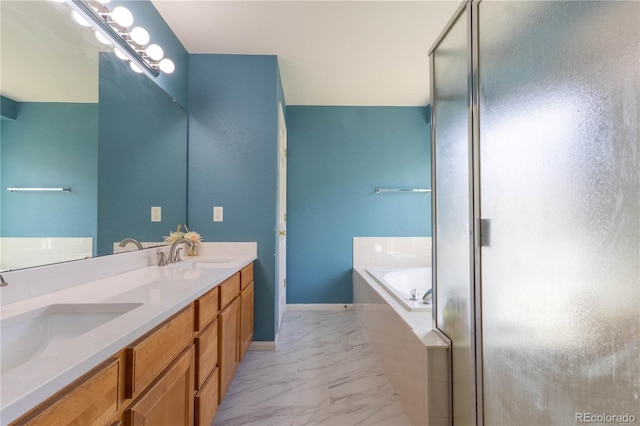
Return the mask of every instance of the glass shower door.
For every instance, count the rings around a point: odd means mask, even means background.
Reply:
[[[477,5],[479,93],[480,201],[482,218],[490,221],[490,236],[481,250],[484,424],[491,425],[573,424],[584,422],[586,415],[631,415],[640,420],[640,128],[640,3],[616,1],[501,2],[484,0]]]
[[[471,234],[470,137],[470,65],[468,24],[469,18],[469,8],[465,6],[431,53],[433,83],[432,87],[434,144],[433,149],[434,232],[436,325],[451,341],[451,354],[453,417],[454,424],[475,424],[475,367],[473,336],[473,311],[471,254],[472,246]]]

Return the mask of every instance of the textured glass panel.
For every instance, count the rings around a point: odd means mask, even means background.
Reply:
[[[479,5],[479,45],[481,177],[481,216],[491,221],[490,247],[482,248],[483,383],[485,425],[543,425],[580,423],[582,413],[612,416],[630,414],[640,421],[640,145],[638,124],[640,100],[640,3],[635,1],[495,2],[484,0]]]
[[[471,348],[471,328],[470,239],[469,133],[468,116],[469,96],[468,71],[467,15],[465,11],[457,20],[433,54],[435,86],[434,90],[436,186],[436,231],[437,325],[452,341],[452,355],[454,424],[470,424],[475,414],[473,354]]]

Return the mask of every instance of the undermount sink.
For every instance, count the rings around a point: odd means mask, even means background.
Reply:
[[[79,304],[53,304],[7,318],[2,320],[0,338],[2,342],[1,349],[1,366],[0,373],[4,373],[21,365],[35,357],[52,353],[67,341],[80,336],[142,305],[142,303],[81,303]]]

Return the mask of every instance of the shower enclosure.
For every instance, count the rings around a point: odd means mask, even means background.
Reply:
[[[431,51],[434,213],[435,326],[452,341],[453,424],[507,425],[604,423],[640,420],[640,126],[640,3],[635,1],[485,1],[464,3]]]

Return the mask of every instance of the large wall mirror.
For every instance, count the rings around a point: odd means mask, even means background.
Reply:
[[[2,118],[0,132],[1,191],[0,198],[0,270],[10,270],[114,253],[114,244],[129,236],[145,242],[158,242],[179,224],[186,222],[187,134],[187,112],[147,76],[134,73],[127,64],[116,58],[110,47],[100,43],[89,29],[73,22],[68,4],[49,1],[1,1],[0,5]],[[161,207],[160,221],[151,221],[151,207]],[[34,190],[65,187],[68,191]]]

